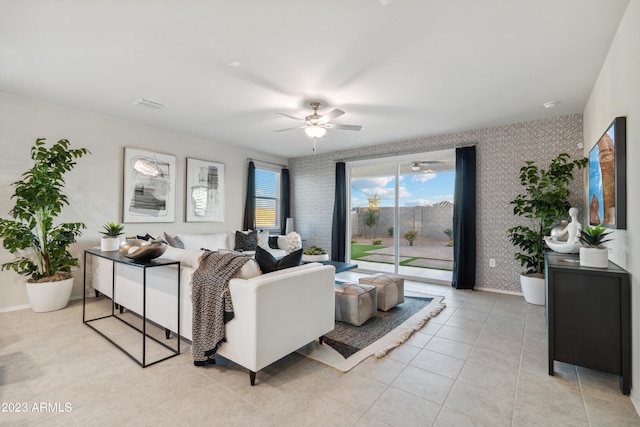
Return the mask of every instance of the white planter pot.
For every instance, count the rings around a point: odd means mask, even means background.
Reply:
[[[121,244],[120,237],[102,237],[101,240],[101,251],[115,251],[119,250],[120,242]]]
[[[600,249],[596,248],[592,248],[580,247],[580,266],[599,268],[608,268],[608,249],[606,248]]]
[[[545,279],[531,276],[520,275],[521,287],[524,296],[525,302],[536,305],[545,305],[546,298],[545,297]]]
[[[26,283],[26,288],[29,301],[34,312],[46,312],[58,310],[66,307],[70,298],[73,286],[73,278],[62,280],[63,281],[36,283]]]
[[[327,261],[330,259],[329,258],[328,254],[316,255],[307,255],[303,254],[302,257],[302,261],[305,262],[316,262]]]

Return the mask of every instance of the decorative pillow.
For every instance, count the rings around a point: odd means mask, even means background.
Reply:
[[[177,235],[171,235],[165,232],[164,235],[165,239],[169,245],[170,246],[176,248],[185,249],[184,243],[182,241]]]
[[[240,231],[236,231],[235,248],[233,248],[237,251],[241,250],[244,251],[255,251],[257,246],[257,233],[255,230],[247,233]]]
[[[259,246],[265,249],[269,248],[269,232],[265,230],[261,231],[257,231],[257,246]]]
[[[255,255],[255,258],[261,270],[264,274],[300,265],[303,251],[302,248],[285,256],[279,260],[275,258],[267,251],[261,247],[257,247]]]
[[[255,259],[251,259],[246,262],[236,274],[234,277],[242,279],[250,279],[258,276],[262,274],[259,265]]]
[[[295,232],[290,232],[286,237],[286,253],[288,254],[298,250],[302,248],[302,240],[300,235],[299,234]]]
[[[278,242],[278,236],[269,236],[268,243],[269,248],[274,249],[279,249]]]

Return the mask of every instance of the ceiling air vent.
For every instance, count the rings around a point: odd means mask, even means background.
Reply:
[[[166,105],[161,103],[143,98],[138,98],[133,101],[133,105],[151,109],[159,109],[165,107]]]

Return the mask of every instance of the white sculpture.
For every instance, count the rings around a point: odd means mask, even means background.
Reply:
[[[566,253],[578,253],[581,245],[579,239],[579,235],[582,229],[582,224],[577,220],[578,209],[574,207],[569,209],[569,213],[571,220],[564,229],[554,236],[545,236],[544,239],[548,247],[557,252]],[[568,237],[566,242],[558,240],[559,238],[565,235],[566,233]]]

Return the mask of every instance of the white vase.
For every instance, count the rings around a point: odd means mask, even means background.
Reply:
[[[606,248],[598,249],[600,248],[594,248],[580,247],[580,255],[579,257],[581,266],[597,268],[608,268],[608,249]]]
[[[73,286],[73,278],[54,282],[31,283],[29,282],[26,283],[27,297],[34,312],[46,312],[58,310],[66,307],[70,298]]]
[[[120,243],[120,237],[111,237],[105,236],[101,238],[101,251],[115,251],[119,250]]]
[[[521,287],[525,301],[528,303],[536,305],[545,305],[546,298],[545,297],[545,279],[537,277],[522,275],[520,277]]]

